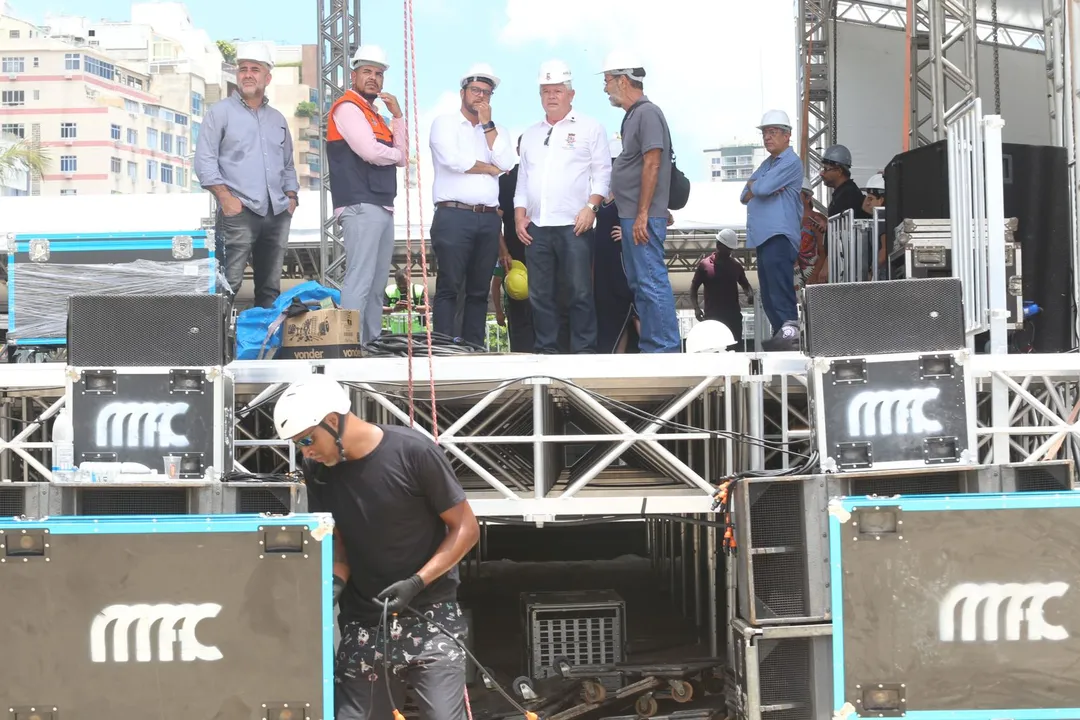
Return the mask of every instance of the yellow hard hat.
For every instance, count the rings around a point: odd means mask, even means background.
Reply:
[[[525,265],[522,261],[513,260],[510,269],[506,274],[504,281],[504,285],[507,293],[510,298],[516,300],[524,300],[528,298],[528,285],[527,270]]]

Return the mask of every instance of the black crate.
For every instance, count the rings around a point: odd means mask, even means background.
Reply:
[[[92,461],[139,463],[164,475],[164,455],[180,456],[180,480],[216,480],[232,469],[234,388],[231,372],[221,366],[176,368],[160,367],[72,368],[67,394],[73,417],[75,461],[77,465]]]
[[[626,660],[626,621],[625,602],[614,590],[594,591],[576,591],[523,593],[521,597],[522,613],[526,639],[526,674],[535,679],[558,676],[555,659],[559,657],[567,658],[572,666],[608,666]]]
[[[909,354],[837,358],[817,358],[811,361],[810,398],[815,446],[820,455],[822,469],[828,472],[846,472],[869,469],[892,470],[947,465],[970,465],[977,462],[973,386],[966,370],[967,350],[949,353]]]

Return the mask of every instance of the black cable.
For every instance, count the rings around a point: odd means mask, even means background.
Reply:
[[[299,473],[260,473],[250,472],[232,471],[225,474],[222,480],[226,482],[263,482],[286,483],[300,483],[303,476]]]
[[[413,333],[411,340],[407,334],[384,334],[363,346],[362,351],[364,357],[407,357],[411,346],[413,356],[427,355],[429,351],[434,356],[452,356],[479,353],[487,353],[487,348],[466,341],[462,339],[438,333],[432,333],[430,346],[429,346],[426,332]]]
[[[383,609],[379,629],[377,629],[376,638],[377,640],[379,631],[381,629],[383,640],[383,672],[387,695],[391,707],[396,718],[399,714],[397,709],[395,700],[393,696],[389,676],[389,655],[388,646],[389,626],[387,622],[388,608],[389,599],[388,598],[383,601]]]

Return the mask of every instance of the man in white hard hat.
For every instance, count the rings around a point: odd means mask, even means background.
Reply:
[[[881,173],[876,173],[869,178],[863,188],[864,198],[861,208],[870,218],[874,218],[874,212],[876,208],[885,206],[885,179]],[[887,258],[887,234],[882,227],[876,229],[879,237],[875,263],[876,279],[881,280],[888,279]]]
[[[794,323],[796,334],[798,314],[794,286],[794,269],[801,241],[801,223],[803,215],[802,184],[804,173],[802,162],[790,146],[792,126],[786,111],[770,110],[765,113],[759,126],[769,157],[757,168],[748,181],[741,196],[742,203],[747,206],[747,247],[754,248],[757,255],[757,268],[761,303],[773,331],[773,339],[789,341],[793,326],[784,324]]]
[[[397,168],[406,166],[408,157],[407,134],[401,109],[394,95],[383,92],[385,73],[389,68],[385,52],[379,46],[365,45],[358,48],[352,58],[351,87],[331,107],[328,119],[326,150],[334,211],[342,226],[346,256],[346,267],[341,294],[341,307],[358,310],[361,318],[361,342],[366,344],[381,335],[384,285],[390,271],[394,242],[394,203],[398,187]],[[392,117],[389,125],[373,104],[380,99]]]
[[[548,61],[541,66],[538,81],[545,119],[527,128],[522,136],[515,203],[516,234],[526,246],[530,299],[535,337],[535,353],[557,354],[560,319],[558,292],[561,286],[567,297],[571,353],[596,353],[597,330],[592,281],[593,229],[600,206],[610,190],[611,162],[606,132],[600,122],[573,109],[574,93],[570,68],[562,61]]]
[[[498,177],[514,167],[516,160],[512,139],[492,121],[491,99],[499,84],[499,79],[487,64],[473,65],[460,81],[460,110],[436,118],[431,127],[429,142],[434,166],[433,197],[436,207],[431,227],[432,246],[438,263],[437,285],[433,307],[434,332],[457,337],[455,325],[459,295],[464,294],[460,335],[465,341],[481,346],[485,345],[486,321],[492,269],[498,260],[500,226]]]
[[[753,290],[747,278],[743,265],[733,257],[733,251],[737,246],[737,235],[733,229],[725,229],[718,232],[715,251],[701,260],[696,269],[690,288],[690,299],[698,321],[715,320],[722,322],[731,330],[735,343],[741,343],[743,325],[742,312],[739,300],[739,287],[744,290],[748,304],[753,302]],[[699,304],[698,289],[704,287],[704,308]]]
[[[458,720],[465,717],[466,659],[453,638],[463,639],[468,632],[457,600],[458,564],[479,539],[478,523],[464,492],[443,451],[427,437],[411,427],[369,424],[352,413],[349,393],[328,375],[314,374],[290,385],[275,403],[274,420],[279,438],[292,441],[301,449],[310,511],[331,513],[335,521],[333,570],[341,641],[335,658],[335,710],[323,716],[342,720],[382,720],[403,707],[406,683],[412,686],[421,720]]]
[[[292,137],[284,115],[270,106],[265,94],[274,64],[270,48],[266,43],[250,42],[237,44],[237,92],[225,100],[212,105],[203,119],[195,155],[195,170],[202,187],[212,192],[217,200],[216,235],[225,255],[223,262],[227,284],[233,296],[239,291],[249,259],[254,268],[254,305],[269,308],[280,294],[280,280],[293,214],[297,206],[299,185],[294,165]]]
[[[626,111],[620,132],[623,150],[613,163],[611,183],[619,213],[622,238],[622,255],[628,281],[635,298],[635,307],[641,326],[639,348],[642,353],[681,352],[682,346],[674,300],[664,256],[672,166],[670,131],[663,113],[644,93],[643,83],[646,73],[636,55],[615,50],[605,60],[603,70],[604,88],[611,104]]]

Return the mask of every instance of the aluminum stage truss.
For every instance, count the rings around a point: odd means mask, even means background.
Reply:
[[[539,523],[580,516],[666,516],[709,513],[714,483],[729,471],[789,467],[808,449],[810,429],[805,380],[806,357],[793,353],[755,355],[730,353],[722,355],[578,356],[484,355],[434,358],[436,404],[433,412],[425,357],[414,360],[413,396],[410,404],[407,359],[393,358],[319,362],[297,361],[235,362],[231,367],[237,382],[236,467],[253,472],[283,472],[295,468],[295,448],[274,438],[270,411],[282,385],[319,369],[353,388],[357,412],[370,421],[408,425],[411,407],[417,429],[434,437],[433,415],[437,415],[438,441],[446,450],[479,516],[510,517]],[[1080,355],[1076,354],[975,356],[969,368],[978,385],[979,462],[996,464],[1080,458]],[[0,481],[31,481],[49,478],[51,419],[63,404],[64,365],[57,363],[0,366]],[[989,407],[990,386],[995,379],[1008,388],[1009,424],[993,427]],[[1008,458],[992,457],[995,438],[1011,450]]]

